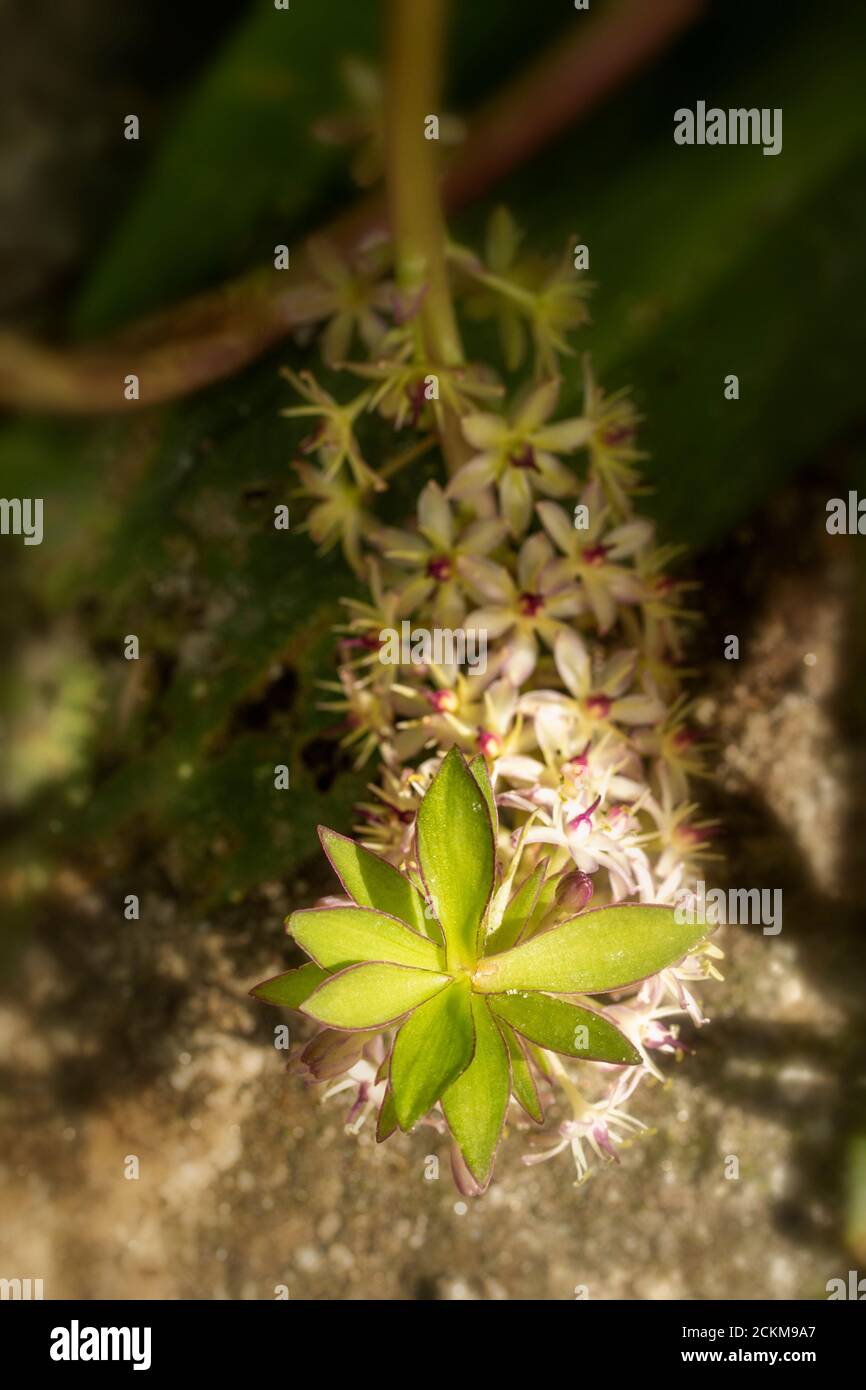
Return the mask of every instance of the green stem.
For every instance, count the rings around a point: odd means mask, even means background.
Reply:
[[[444,36],[444,0],[389,0],[389,25],[386,116],[387,182],[398,285],[408,300],[422,294],[420,315],[430,360],[446,366],[462,365],[463,352],[450,292],[445,252],[446,236],[440,198],[435,156],[438,142],[424,137],[427,117],[440,115],[440,76]]]

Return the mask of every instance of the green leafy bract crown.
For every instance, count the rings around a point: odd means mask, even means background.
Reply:
[[[288,929],[311,962],[260,984],[252,993],[270,1003],[292,1007],[334,1031],[374,1034],[396,1029],[382,1076],[388,1081],[376,1131],[380,1141],[399,1128],[407,1132],[438,1103],[469,1170],[480,1189],[488,1184],[511,1096],[538,1124],[543,1118],[530,1059],[544,1067],[542,1049],[585,1060],[628,1066],[640,1063],[640,1053],[618,1027],[590,1007],[557,996],[593,994],[622,989],[677,963],[705,937],[706,926],[678,922],[671,906],[622,904],[587,911],[538,931],[550,909],[552,880],[546,883],[544,861],[516,886],[521,843],[504,876],[496,871],[497,811],[485,759],[480,755],[468,764],[457,748],[449,750],[418,809],[415,853],[422,880],[417,884],[386,861],[340,834],[320,826],[320,840],[353,904],[297,911],[288,920]]]

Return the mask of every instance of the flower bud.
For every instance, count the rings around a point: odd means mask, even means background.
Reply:
[[[428,692],[427,698],[433,709],[438,713],[455,713],[459,706],[458,695],[451,689],[441,689],[434,691]]]
[[[494,732],[488,731],[481,729],[477,736],[477,744],[480,751],[486,756],[492,758],[498,757],[501,753],[503,749],[503,741],[501,737]]]
[[[591,877],[583,871],[575,870],[563,876],[555,892],[555,903],[558,908],[566,910],[570,913],[576,914],[582,911],[590,901],[594,891]]]

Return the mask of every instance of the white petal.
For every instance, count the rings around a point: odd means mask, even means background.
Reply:
[[[497,472],[497,456],[493,454],[479,454],[461,467],[448,484],[446,495],[450,498],[462,498],[471,496],[481,491],[493,481]]]
[[[523,591],[534,592],[540,571],[553,557],[552,549],[546,536],[539,531],[529,538],[521,548],[518,558],[518,582]]]
[[[572,630],[565,630],[557,636],[554,648],[554,657],[558,672],[570,693],[577,699],[584,699],[591,691],[591,666],[589,654],[581,638]]]
[[[533,672],[538,658],[538,645],[536,639],[530,634],[518,634],[509,641],[503,669],[509,680],[517,687],[521,686]]]
[[[417,511],[419,527],[431,540],[435,545],[446,551],[451,549],[453,542],[453,525],[450,508],[442,490],[435,481],[430,481],[419,494]]]
[[[537,511],[546,530],[554,542],[565,555],[571,556],[576,555],[578,548],[578,534],[574,528],[573,521],[563,509],[555,503],[545,501],[537,503]],[[581,532],[580,536],[585,536],[586,532]]]
[[[462,418],[462,427],[465,438],[475,448],[482,450],[494,449],[504,443],[509,433],[508,424],[501,417],[491,413],[473,413]]]
[[[483,557],[463,555],[458,558],[458,571],[466,587],[476,600],[481,602],[508,603],[512,602],[516,593],[513,581],[505,568]]]

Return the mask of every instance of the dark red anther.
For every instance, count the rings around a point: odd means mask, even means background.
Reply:
[[[531,446],[526,445],[520,452],[509,456],[509,461],[513,467],[524,470],[538,471],[534,451]]]
[[[324,431],[324,422],[321,422],[314,427],[312,432],[303,439],[298,446],[301,453],[305,455],[311,454],[320,444]]]
[[[427,692],[427,699],[435,711],[439,713],[455,713],[459,706],[459,701],[455,691],[448,689],[441,689]]]
[[[589,695],[586,700],[586,707],[587,713],[593,717],[604,719],[609,717],[611,709],[611,701],[608,696],[602,693]]]
[[[637,430],[632,426],[627,426],[623,425],[609,429],[603,435],[603,443],[609,447],[615,447],[618,445],[629,442],[634,439]]]
[[[417,428],[422,413],[427,403],[425,381],[419,381],[406,387],[406,394],[411,406],[410,421],[411,428]]]
[[[428,563],[426,572],[429,577],[433,578],[436,582],[441,583],[448,581],[452,577],[453,571],[453,567],[450,558],[446,556],[438,556],[431,559]]]
[[[543,607],[544,601],[543,596],[533,593],[524,592],[519,597],[519,605],[521,613],[527,617],[535,617]]]

